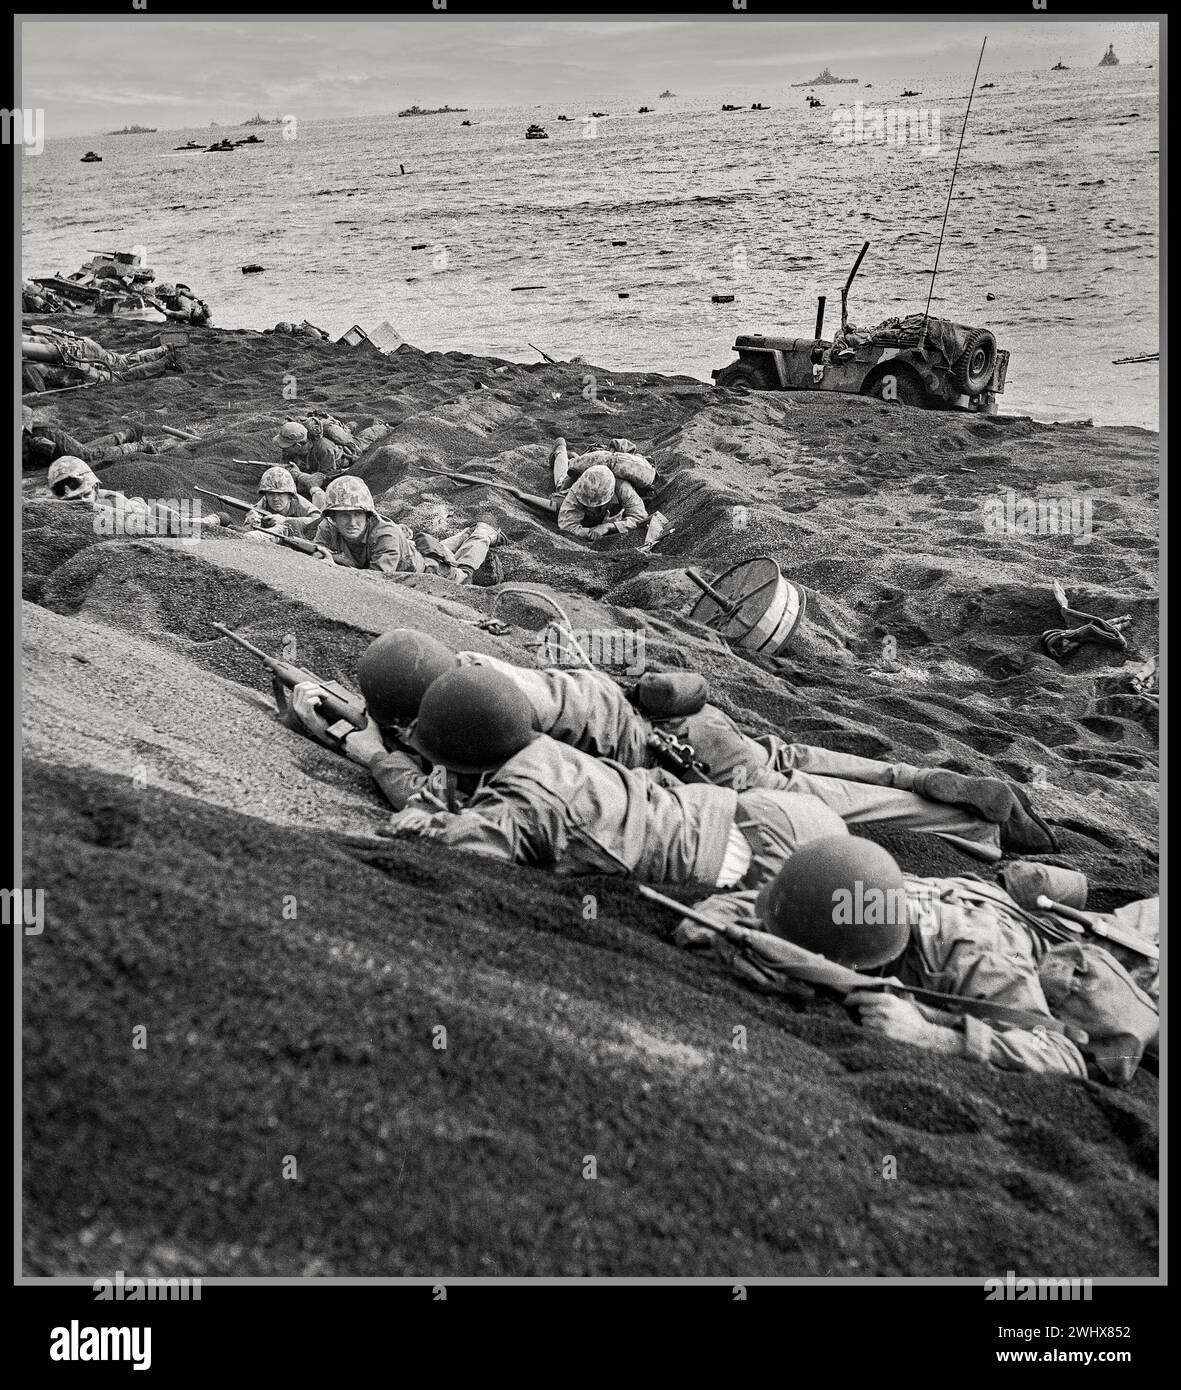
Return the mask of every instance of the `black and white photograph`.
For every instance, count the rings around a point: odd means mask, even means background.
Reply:
[[[975,1361],[1137,1361],[1103,1296],[1161,1284],[1159,772],[1163,16],[763,11],[745,3],[669,12],[452,13],[427,1],[400,14],[187,14],[144,8],[17,15],[14,99],[3,127],[13,161],[21,303],[16,886],[2,894],[17,948],[16,1284],[86,1297],[29,1344],[42,1363],[110,1361],[172,1375],[200,1346],[151,1349],[149,1323],[165,1303],[373,1287],[421,1300],[617,1288],[737,1301],[822,1286],[869,1302],[947,1285],[976,1318]],[[1018,1302],[1055,1327],[1008,1329]]]

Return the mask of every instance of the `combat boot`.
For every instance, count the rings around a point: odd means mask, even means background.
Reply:
[[[972,811],[993,823],[1002,824],[1009,820],[1015,805],[1015,797],[1008,784],[999,779],[967,776],[947,769],[921,769],[915,779],[914,791],[931,801]]]

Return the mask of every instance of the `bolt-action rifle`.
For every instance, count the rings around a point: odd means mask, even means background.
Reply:
[[[897,978],[866,975],[845,967],[772,934],[731,924],[724,925],[642,884],[636,884],[640,895],[679,916],[705,927],[736,945],[745,957],[767,975],[781,975],[843,1000],[850,993],[870,990],[908,996],[945,1014],[966,1014],[1031,1031],[1038,1028],[1063,1034],[1081,1047],[1088,1041],[1085,1032],[1045,1014],[984,1000],[974,999],[903,985]]]
[[[307,555],[314,555],[318,553],[318,547],[312,542],[302,538],[290,536],[281,531],[265,527],[259,527],[260,533],[281,544]],[[198,486],[193,490],[238,510],[248,513],[260,510],[258,504],[226,495],[217,494]]]
[[[318,710],[329,723],[328,734],[338,742],[354,729],[365,729],[369,722],[364,701],[338,683],[325,680],[311,671],[279,658],[272,657],[222,624],[214,622],[213,627],[262,661],[271,673],[276,703],[281,713],[286,713],[286,702],[281,692],[306,682],[313,682],[325,691]]]
[[[530,493],[511,485],[477,475],[432,468],[420,465],[424,472],[471,484],[481,484],[509,493],[527,505],[548,515],[552,515],[560,509],[560,501],[556,502],[552,498]]]

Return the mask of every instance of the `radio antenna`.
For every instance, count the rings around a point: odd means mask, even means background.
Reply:
[[[986,35],[981,49],[967,104],[966,110],[946,205],[931,280],[927,303],[924,312],[923,332],[925,331],[939,263],[941,249],[946,228],[956,176],[976,83],[978,78],[987,39]]]

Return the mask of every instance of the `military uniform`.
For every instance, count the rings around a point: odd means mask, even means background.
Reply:
[[[290,470],[299,493],[308,498],[314,489],[323,489],[329,481],[347,468],[348,463],[340,446],[322,437],[311,441],[306,446],[294,449],[281,449],[281,463]]]
[[[601,673],[588,671],[535,670],[519,667],[482,653],[462,651],[456,655],[459,665],[486,667],[509,677],[532,705],[534,728],[593,757],[614,758],[628,767],[641,766],[649,729],[615,682]],[[395,810],[401,810],[427,781],[423,758],[398,741],[392,729],[382,727],[387,753],[372,760],[369,769],[383,794]],[[653,780],[673,785],[672,779],[656,775]]]
[[[617,479],[613,498],[602,507],[585,507],[569,494],[564,499],[559,510],[557,524],[560,531],[581,538],[597,538],[596,527],[606,524],[612,531],[620,533],[632,530],[646,522],[649,517],[646,508],[635,487],[624,481]]]
[[[838,818],[814,798],[775,791],[740,792],[708,785],[661,786],[644,771],[582,753],[545,735],[539,735],[485,778],[461,813],[435,812],[425,832],[455,849],[556,871],[559,875],[616,874],[669,883],[710,882],[754,888],[775,875],[798,845],[814,838],[846,832]]]
[[[652,728],[669,729],[690,742],[710,768],[710,781],[740,791],[757,788],[815,796],[850,825],[876,823],[935,834],[979,858],[993,862],[1001,857],[998,826],[958,808],[935,802],[904,788],[913,785],[921,770],[783,742],[773,737],[752,740],[719,710],[707,705],[697,716],[649,724],[612,678],[593,670],[529,669],[477,652],[458,652],[458,664],[487,667],[510,679],[532,705],[535,729],[590,756],[612,759],[629,768],[647,769],[652,780],[666,786],[683,785],[670,773],[658,768],[649,741]],[[777,762],[811,768],[811,773],[781,773],[770,765],[769,746],[778,747]],[[397,810],[406,803],[392,798],[388,787],[377,780]],[[397,777],[388,785],[401,788]]]
[[[185,520],[178,512],[159,501],[150,502],[138,497],[129,497],[117,490],[99,489],[91,502],[68,501],[68,506],[88,505],[96,515],[95,528],[97,533],[115,535],[163,535],[182,538],[191,536],[204,527],[212,527],[217,523],[214,514],[201,515],[198,509],[191,520]]]
[[[326,546],[336,564],[349,568],[376,570],[389,574],[425,572],[425,563],[404,528],[396,523],[385,520],[371,513],[363,535],[356,541],[347,540],[338,529],[331,515],[323,515],[313,537],[316,544]]]
[[[751,738],[719,709],[707,704],[699,712],[655,725],[689,744],[709,770],[710,780],[739,789],[758,786],[818,796],[851,825],[876,823],[936,834],[979,859],[996,862],[1001,856],[999,827],[962,809],[929,800],[918,792],[923,770],[904,764],[892,764],[800,744],[789,744],[774,735]],[[652,750],[646,750],[645,766],[653,762]]]
[[[888,968],[902,983],[948,994],[980,999],[1052,1017],[1040,972],[1053,946],[1023,910],[1000,887],[970,878],[921,878],[905,874],[907,918],[911,937],[900,962]],[[1088,1067],[1078,1047],[1059,1031],[1022,1029],[965,1015],[957,1026],[961,1054],[1006,1070],[1054,1073],[1085,1079]],[[676,928],[677,944],[714,955],[743,977],[772,990],[776,987],[776,973],[763,969],[737,944],[687,919]],[[696,906],[696,910],[717,923],[759,931],[767,930],[758,914],[757,892],[715,895]],[[1112,920],[1143,920],[1155,899],[1124,909]]]
[[[552,458],[555,486],[563,496],[557,519],[559,531],[584,539],[598,539],[597,527],[606,526],[615,533],[629,532],[648,520],[647,510],[635,487],[630,483],[615,476],[613,496],[600,505],[586,505],[579,495],[578,479],[574,481],[567,491],[569,464],[566,441],[560,438],[554,447]],[[611,465],[617,454],[610,450],[597,450],[579,457],[580,477],[595,466],[605,467],[615,475]],[[629,456],[625,454],[618,455],[626,461]]]
[[[290,498],[288,512],[274,512],[261,503],[244,518],[243,526],[247,529],[259,527],[269,518],[278,518],[282,523],[282,529],[285,534],[304,539],[311,539],[316,533],[322,517],[321,509],[298,494],[287,494]],[[278,529],[272,525],[263,529]]]
[[[489,668],[509,678],[524,693],[534,711],[534,728],[593,757],[610,758],[630,768],[652,766],[647,747],[650,728],[615,681],[597,670],[527,669],[478,652],[459,652],[458,663]]]
[[[89,444],[84,444],[63,430],[44,425],[36,425],[22,431],[22,466],[28,468],[45,467],[56,459],[65,456],[79,457],[90,466],[110,462],[120,457],[145,452],[142,427],[138,425],[131,425],[98,437]]]
[[[487,523],[478,523],[442,540],[423,534],[419,536],[416,544],[426,571],[437,574],[458,584],[468,583],[485,562],[489,549],[500,539],[497,529]]]
[[[65,329],[30,335],[28,352],[32,353],[34,362],[41,363],[37,348],[56,350],[61,367],[72,369],[86,379],[101,381],[117,380],[130,381],[157,377],[176,366],[175,354],[169,346],[148,348],[129,353],[121,353],[106,349],[94,339],[73,334]],[[55,368],[39,366],[42,375],[52,374]]]

